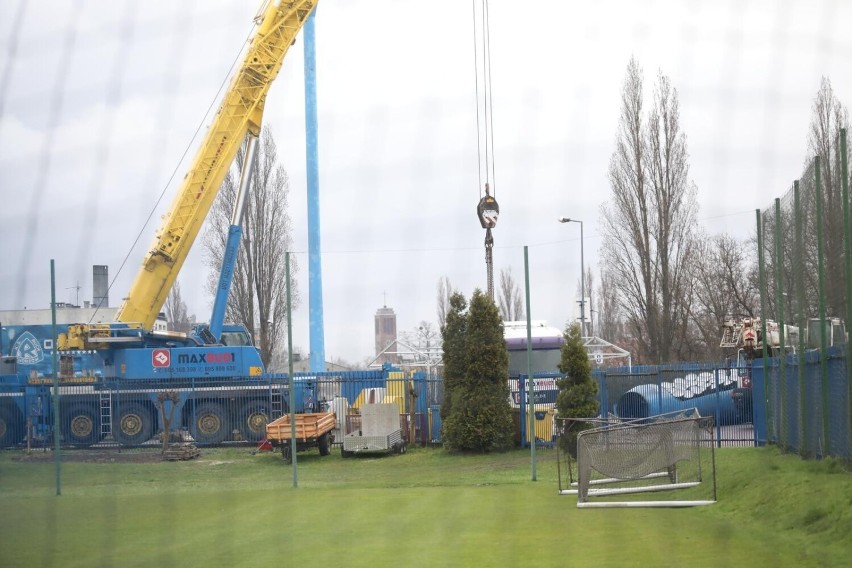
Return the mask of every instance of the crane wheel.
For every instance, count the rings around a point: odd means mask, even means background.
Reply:
[[[215,445],[223,442],[231,430],[228,418],[221,405],[215,402],[206,402],[197,406],[191,416],[192,420],[191,425],[190,432],[196,443],[207,445]]]
[[[116,410],[116,417],[112,430],[113,436],[118,443],[123,446],[137,446],[151,439],[153,435],[154,418],[150,410],[140,403],[136,402],[122,403]]]
[[[254,442],[258,442],[262,440],[266,437],[266,426],[270,421],[268,408],[266,404],[260,401],[247,402],[240,412],[239,425],[239,430],[242,438],[247,441]]]
[[[79,447],[87,447],[100,441],[101,437],[100,428],[100,423],[97,412],[94,406],[90,404],[77,404],[71,406],[64,410],[62,414],[63,422],[63,437],[66,442]]]
[[[17,445],[23,440],[25,433],[24,423],[22,414],[17,408],[4,406],[0,406],[0,447],[5,447]]]

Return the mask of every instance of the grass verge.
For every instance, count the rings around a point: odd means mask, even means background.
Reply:
[[[717,452],[719,503],[704,508],[577,510],[574,497],[558,496],[555,452],[538,450],[535,482],[531,480],[530,452],[519,450],[497,455],[453,456],[440,449],[414,448],[402,456],[341,458],[337,452],[322,458],[315,451],[298,454],[298,488],[293,488],[293,469],[276,454],[253,454],[247,448],[204,449],[200,459],[185,462],[99,463],[71,462],[62,464],[62,495],[57,498],[54,464],[49,460],[22,460],[22,452],[3,452],[0,457],[0,566],[265,566],[270,565],[427,566],[720,566],[844,566],[852,546],[852,476],[835,461],[809,462],[768,449],[723,449]]]

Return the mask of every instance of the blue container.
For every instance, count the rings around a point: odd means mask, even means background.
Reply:
[[[633,388],[621,396],[616,405],[616,413],[619,417],[629,419],[639,419],[666,413],[696,408],[702,416],[714,416],[717,423],[732,423],[737,415],[733,393],[737,385],[735,380],[723,369],[718,376],[712,372],[689,373],[684,377],[659,384],[643,384]]]

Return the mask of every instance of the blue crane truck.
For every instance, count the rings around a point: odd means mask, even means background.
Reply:
[[[409,375],[388,365],[376,370],[314,373],[298,373],[293,376],[294,396],[290,397],[287,374],[235,374],[233,370],[261,366],[259,356],[242,326],[223,325],[221,345],[180,346],[170,334],[149,334],[148,343],[159,342],[160,347],[127,347],[105,352],[116,356],[110,361],[103,351],[79,352],[56,352],[58,392],[54,395],[52,325],[7,326],[0,324],[0,447],[13,447],[28,443],[48,445],[57,428],[64,445],[80,447],[105,444],[133,447],[152,441],[164,428],[163,409],[171,418],[170,432],[186,432],[197,444],[210,445],[233,441],[263,441],[266,425],[289,411],[291,402],[297,412],[326,411],[335,399],[344,399],[353,409],[369,390],[390,393],[406,414],[414,410],[421,421],[428,413],[428,386],[424,373]],[[160,397],[166,393],[177,395],[160,408]],[[59,415],[54,415],[54,396],[58,396]],[[405,397],[408,392],[417,393],[412,402]],[[57,325],[57,332],[63,332],[67,325]],[[418,429],[425,431],[427,426],[418,422]],[[347,417],[337,417],[343,426]]]
[[[221,344],[205,345],[194,339],[176,334],[152,333],[141,335],[136,348],[124,340],[120,349],[56,352],[57,380],[59,387],[59,430],[65,444],[85,447],[110,439],[123,446],[139,445],[151,439],[164,425],[158,396],[165,392],[176,393],[177,403],[166,403],[165,410],[171,414],[175,430],[186,430],[199,444],[216,444],[229,440],[257,441],[263,439],[266,425],[272,418],[289,411],[290,399],[286,376],[264,373],[260,355],[242,326],[225,325]],[[46,439],[56,425],[53,413],[54,340],[52,325],[4,326],[0,325],[0,447],[14,446],[29,440]],[[296,411],[313,411],[318,403],[314,394],[315,380],[296,378]],[[68,325],[59,325],[56,330],[63,333]]]
[[[240,240],[240,223],[254,159],[246,159],[222,268],[210,325],[186,334],[153,331],[153,325],[231,166],[243,143],[252,157],[259,136],[267,93],[297,35],[318,0],[271,1],[263,5],[242,63],[232,80],[170,207],[113,322],[64,324],[54,337],[52,326],[10,326],[3,331],[2,362],[0,369],[0,446],[19,444],[25,436],[42,436],[58,428],[65,443],[87,447],[110,437],[121,445],[138,445],[151,439],[163,422],[177,420],[175,428],[186,428],[198,444],[217,444],[235,436],[248,440],[261,439],[270,418],[289,410],[290,400],[284,375],[266,374],[260,355],[244,327],[222,325]],[[296,409],[313,404],[309,380],[302,379],[292,398]],[[58,417],[47,402],[52,395],[59,398]],[[56,393],[49,390],[56,381]]]

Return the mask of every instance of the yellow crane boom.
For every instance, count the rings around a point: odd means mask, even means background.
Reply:
[[[278,74],[287,51],[318,0],[269,1],[258,11],[258,26],[239,71],[232,80],[221,105],[167,214],[117,315],[117,321],[129,324],[140,324],[143,329],[151,329],[210,209],[229,168],[247,133],[259,135],[266,96],[272,82]]]

